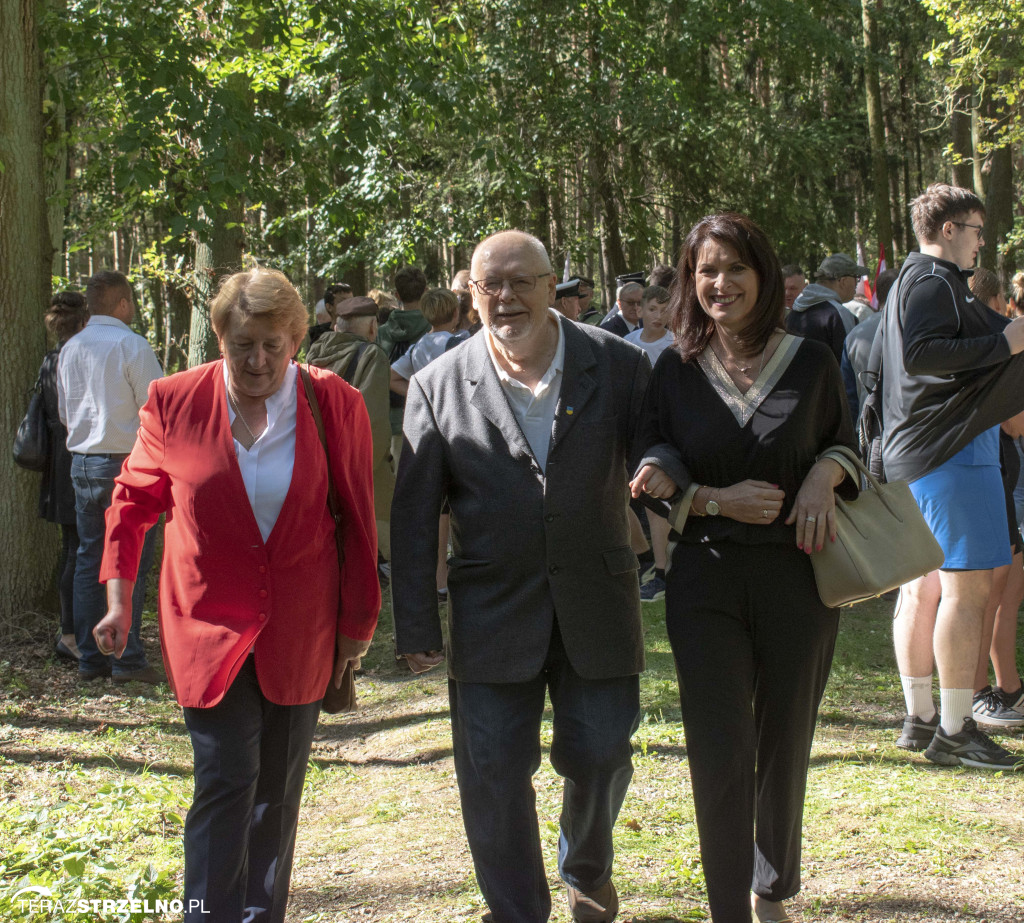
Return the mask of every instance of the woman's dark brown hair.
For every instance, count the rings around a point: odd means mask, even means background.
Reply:
[[[60,342],[64,342],[82,329],[89,317],[85,297],[82,293],[70,291],[58,292],[52,297],[51,304],[44,319],[47,329]]]
[[[758,279],[758,296],[748,324],[739,334],[739,345],[750,355],[763,349],[774,330],[783,324],[784,287],[778,257],[763,231],[748,217],[733,212],[705,216],[691,230],[686,238],[678,265],[678,283],[672,288],[670,329],[675,333],[675,344],[685,362],[694,359],[708,346],[715,329],[714,321],[705,313],[697,298],[695,281],[697,263],[705,243],[710,240],[733,247],[742,262],[753,269]]]

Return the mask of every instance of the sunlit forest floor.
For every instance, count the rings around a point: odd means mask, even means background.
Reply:
[[[1019,923],[1024,917],[1024,777],[938,767],[894,747],[903,707],[891,649],[890,603],[866,603],[844,613],[837,654],[814,746],[805,820],[803,890],[791,903],[794,919],[805,921],[977,921]],[[181,896],[181,824],[191,796],[191,754],[181,715],[166,687],[80,687],[71,669],[51,657],[49,622],[40,617],[19,633],[0,658],[0,920],[122,919],[68,915],[55,902],[112,896],[170,900]],[[367,921],[474,921],[486,910],[474,879],[459,812],[443,673],[414,677],[392,658],[390,611],[386,608],[360,683],[361,708],[355,714],[323,718],[312,752],[293,876],[289,923]],[[616,831],[616,873],[623,921],[705,920],[707,912],[675,679],[663,623],[663,603],[645,606],[649,667],[642,681],[643,720],[635,739],[635,776]],[[554,866],[561,781],[546,762],[534,779],[554,905],[552,921],[571,920]],[[145,632],[155,653],[155,624],[149,619]],[[1024,752],[1020,733],[1002,741]],[[29,904],[26,897],[50,896],[51,905]]]

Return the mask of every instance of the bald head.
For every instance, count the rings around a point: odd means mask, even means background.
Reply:
[[[481,279],[480,265],[496,256],[506,257],[515,255],[522,262],[529,264],[533,272],[540,273],[552,271],[550,260],[542,242],[534,236],[520,230],[508,230],[493,234],[480,243],[474,250],[471,262],[472,278]]]

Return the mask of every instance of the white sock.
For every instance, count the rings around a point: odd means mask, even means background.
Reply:
[[[903,688],[906,704],[907,714],[921,719],[930,722],[936,713],[932,692],[932,678],[930,674],[923,677],[906,676],[901,674],[900,678]]]
[[[946,689],[940,687],[940,724],[944,733],[948,736],[961,732],[964,719],[973,716],[972,710],[974,689]]]

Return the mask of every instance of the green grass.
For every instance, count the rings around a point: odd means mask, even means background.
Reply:
[[[969,920],[1014,923],[1024,920],[1024,777],[938,768],[893,746],[904,708],[891,650],[890,606],[874,601],[845,612],[812,757],[805,816],[804,888],[792,907],[803,921],[916,921]],[[46,888],[59,897],[181,896],[181,822],[191,794],[191,754],[179,711],[165,688],[154,695],[127,697],[108,686],[104,695],[81,691],[60,665],[47,660],[45,640],[18,645],[0,674],[0,921],[91,920],[52,912],[28,915],[9,902],[21,887]],[[321,720],[305,788],[289,921],[477,921],[483,911],[464,837],[452,762],[444,674],[414,677],[392,659],[390,612],[386,610],[359,684],[360,712]],[[622,921],[707,920],[707,910],[673,666],[664,630],[662,604],[644,607],[649,667],[640,684],[644,716],[635,738],[635,775],[616,830],[616,879],[622,898]],[[552,920],[569,920],[554,866],[562,783],[546,761],[535,778],[541,834],[555,907]],[[123,919],[174,919],[173,915],[138,914]],[[545,753],[550,743],[550,721],[541,729]],[[1003,741],[1020,750],[1020,734]]]

